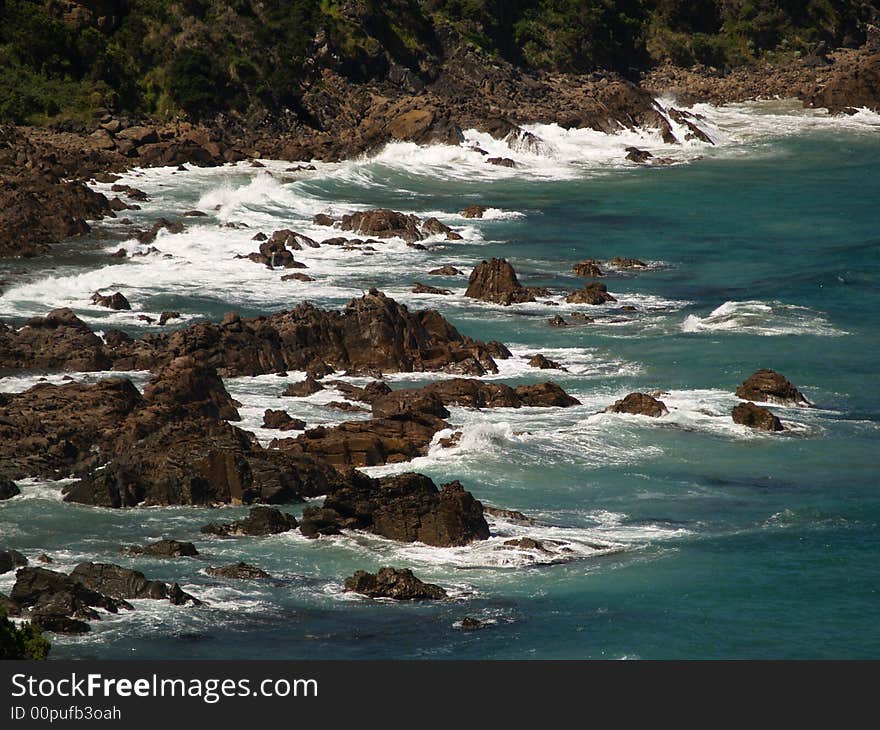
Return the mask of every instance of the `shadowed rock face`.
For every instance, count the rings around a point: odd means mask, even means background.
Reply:
[[[643,393],[636,392],[628,395],[622,399],[605,409],[605,412],[618,413],[624,413],[636,415],[643,415],[653,417],[659,417],[668,414],[668,410],[664,403],[650,395]]]
[[[431,479],[421,474],[406,473],[373,481],[364,477],[352,481],[351,485],[327,496],[323,508],[308,508],[303,512],[302,532],[307,536],[336,533],[344,529],[357,529],[368,530],[388,538],[404,542],[420,542],[436,546],[451,546],[462,545],[489,538],[489,528],[483,516],[482,505],[457,482],[451,482],[438,489]]]
[[[20,495],[20,490],[16,484],[10,479],[4,478],[0,475],[0,501],[1,501]]]
[[[428,584],[415,577],[409,569],[399,569],[383,567],[375,574],[371,574],[365,571],[359,571],[345,580],[345,591],[355,592],[373,598],[389,598],[397,600],[439,600],[449,597],[444,589],[434,584]]]
[[[812,405],[801,392],[789,381],[782,375],[770,369],[763,369],[757,371],[743,382],[735,392],[736,396],[745,400],[777,403],[781,405],[807,407]]]
[[[762,407],[750,402],[739,404],[733,408],[732,417],[735,423],[747,426],[755,429],[776,432],[785,430],[779,418],[766,408]]]
[[[117,613],[120,608],[131,609],[130,605],[123,600],[111,597],[89,587],[75,577],[42,568],[22,568],[16,574],[16,582],[10,593],[9,599],[21,609],[28,609],[33,616],[53,616],[74,617],[82,619],[96,619],[100,616],[93,608],[101,608],[112,613]]]
[[[270,574],[254,566],[239,561],[238,563],[219,567],[210,567],[205,569],[205,573],[213,577],[242,580],[252,580],[267,579],[272,578]]]

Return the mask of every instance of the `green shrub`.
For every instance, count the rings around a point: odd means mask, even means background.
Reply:
[[[40,629],[31,623],[27,623],[17,628],[14,623],[8,619],[4,608],[0,605],[0,660],[30,659],[35,660],[45,660],[50,652],[50,643],[44,638]]]

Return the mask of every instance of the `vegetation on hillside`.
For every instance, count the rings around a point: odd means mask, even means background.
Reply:
[[[603,68],[632,75],[661,61],[728,67],[805,53],[820,40],[830,47],[858,45],[864,38],[864,24],[880,16],[880,0],[385,0],[83,0],[79,3],[56,0],[0,0],[0,121],[46,121],[59,115],[88,117],[94,109],[159,115],[185,112],[195,119],[226,111],[257,119],[263,112],[296,107],[304,85],[327,66],[356,81],[384,77],[397,65],[428,78],[442,59],[443,39],[459,37],[498,57],[532,70],[585,72]]]
[[[50,650],[50,644],[43,636],[39,628],[30,623],[26,623],[19,628],[6,617],[5,609],[0,604],[0,660],[21,659],[30,659],[39,660],[46,659]]]

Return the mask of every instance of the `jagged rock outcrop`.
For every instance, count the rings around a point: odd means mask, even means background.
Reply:
[[[734,422],[741,425],[760,430],[776,432],[785,430],[779,418],[768,409],[757,405],[751,402],[737,404],[732,411],[732,417]]]
[[[28,563],[27,557],[15,549],[2,549],[0,552],[0,574],[6,573],[20,567],[26,566]]]
[[[100,617],[95,608],[100,608],[112,613],[117,613],[121,609],[129,610],[133,607],[123,599],[111,597],[89,587],[76,577],[38,567],[17,570],[15,583],[8,598],[22,609],[28,609],[32,617],[64,617],[89,620],[96,620]]]
[[[523,286],[519,281],[513,266],[504,259],[494,258],[488,261],[483,261],[475,267],[470,276],[465,296],[506,306],[514,303],[533,302],[536,296],[545,296],[549,293],[543,289]]]
[[[797,406],[808,407],[812,405],[807,399],[789,380],[779,373],[770,369],[760,369],[750,376],[736,389],[735,395],[744,400],[775,403],[787,406]]]
[[[572,271],[578,276],[593,278],[599,278],[605,275],[600,267],[599,262],[594,259],[588,259],[579,263],[575,263],[572,267]]]
[[[375,574],[360,570],[345,580],[345,591],[355,592],[371,598],[387,598],[397,600],[440,600],[449,597],[444,589],[434,584],[428,584],[415,577],[411,570],[383,567]]]
[[[637,392],[629,394],[624,398],[615,402],[614,404],[605,409],[605,412],[614,413],[623,413],[635,415],[642,415],[652,417],[660,417],[668,414],[669,412],[665,404],[656,398],[648,394]]]
[[[328,495],[322,508],[309,507],[304,510],[301,530],[306,536],[313,537],[322,534],[333,534],[345,529],[367,530],[391,539],[406,542],[420,542],[436,546],[451,546],[464,545],[474,541],[489,539],[489,529],[484,517],[481,504],[456,481],[443,485],[439,490],[430,478],[420,474],[406,473],[376,480],[363,477],[352,481],[350,485]]]

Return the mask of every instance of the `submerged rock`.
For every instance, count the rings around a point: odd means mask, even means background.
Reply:
[[[770,369],[761,369],[750,376],[735,391],[736,396],[745,400],[776,403],[782,405],[808,407],[812,405],[802,393],[789,381],[781,374]]]
[[[461,213],[461,215],[466,218],[483,218],[484,214],[488,208],[484,206],[476,204],[469,204]]]
[[[578,276],[593,278],[603,277],[604,273],[599,266],[599,262],[594,259],[589,259],[582,262],[576,263],[572,266],[573,272]]]
[[[423,284],[421,282],[415,281],[411,290],[412,293],[421,294],[446,295],[451,295],[452,291],[448,289],[445,289]]]
[[[171,539],[164,539],[159,541],[142,546],[131,546],[126,548],[125,552],[136,555],[143,555],[161,557],[193,557],[199,554],[192,542],[183,542]]]
[[[774,432],[785,430],[779,418],[772,413],[769,409],[759,406],[751,402],[737,404],[733,409],[732,418],[735,423],[756,429]]]
[[[272,576],[264,571],[256,567],[239,561],[238,563],[219,567],[210,567],[205,570],[206,574],[215,577],[242,580],[251,580],[268,579]]]
[[[617,268],[630,269],[639,269],[648,268],[648,264],[638,259],[621,257],[614,257],[609,262],[610,265]]]
[[[456,276],[461,275],[464,273],[457,268],[451,265],[444,265],[428,272],[429,275],[446,276]]]
[[[657,417],[668,415],[669,411],[664,403],[650,395],[638,392],[634,392],[629,394],[624,398],[615,402],[614,404],[605,409],[605,412],[614,413],[624,413],[636,415],[643,415],[651,417]]]
[[[446,591],[439,586],[425,583],[415,577],[411,570],[382,567],[375,575],[362,570],[357,572],[345,580],[345,591],[355,592],[373,598],[388,598],[398,600],[441,600],[449,597]]]
[[[527,364],[531,367],[539,369],[556,369],[560,370],[564,369],[558,362],[548,359],[542,354],[538,353],[530,357]]]

